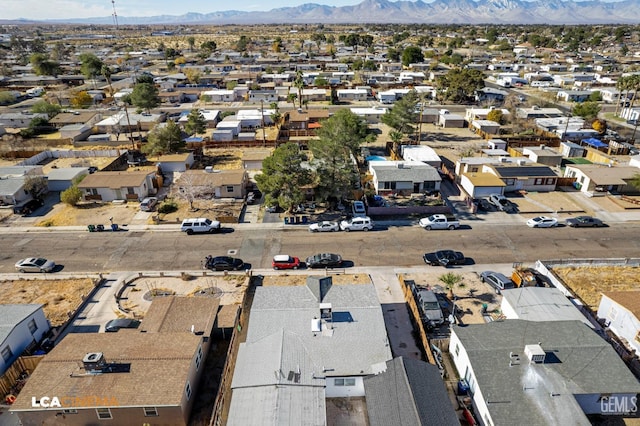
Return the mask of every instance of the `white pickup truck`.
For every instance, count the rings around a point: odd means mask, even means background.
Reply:
[[[445,215],[441,214],[436,214],[420,219],[419,225],[427,230],[438,229],[447,229],[451,230],[459,228],[460,225],[458,221],[453,220],[449,220]]]

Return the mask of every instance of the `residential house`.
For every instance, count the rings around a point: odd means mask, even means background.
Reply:
[[[506,185],[504,192],[510,192],[524,190],[538,192],[547,192],[555,190],[558,177],[550,167],[541,165],[531,164],[525,160],[520,160],[518,157],[518,162],[514,165],[485,165],[482,171],[492,173],[499,177]]]
[[[321,127],[320,121],[329,118],[329,110],[323,109],[304,110],[300,109],[299,110],[295,110],[285,113],[285,118],[286,126],[291,134],[294,134],[304,136],[314,135],[317,129]]]
[[[215,128],[218,123],[219,123],[220,119],[220,110],[210,110],[202,109],[198,110],[205,122],[207,128]],[[178,122],[184,125],[188,122],[188,117],[189,113],[185,112],[179,118]]]
[[[305,101],[310,102],[318,101],[319,102],[326,101],[328,98],[328,93],[326,89],[320,88],[303,88],[300,94],[303,104]],[[292,86],[289,93],[298,96],[298,88]]]
[[[47,187],[49,192],[60,192],[65,190],[72,186],[74,181],[81,176],[89,174],[89,167],[66,167],[64,168],[60,168],[50,169],[46,176],[47,180]]]
[[[465,112],[465,119],[467,122],[471,122],[475,120],[487,120],[489,115],[493,111],[497,109],[492,107],[490,108],[467,108]],[[500,108],[496,110],[499,110],[502,114],[502,116],[506,118],[510,116],[509,110],[505,108]]]
[[[442,162],[440,157],[433,148],[425,145],[400,145],[400,152],[403,160],[420,162],[428,164],[437,169],[440,169]]]
[[[154,113],[138,113],[126,111],[121,111],[100,121],[95,124],[98,133],[118,133],[119,130],[122,133],[149,131],[157,124],[165,121],[166,115],[163,113],[158,114]]]
[[[20,113],[8,112],[10,113],[0,113],[0,126],[6,128],[27,128],[31,122],[36,118],[40,118],[48,120],[49,116],[45,113],[32,113],[28,111],[24,111]]]
[[[350,108],[350,111],[356,115],[364,119],[367,124],[376,124],[381,122],[381,117],[387,112],[387,108],[381,107],[370,107],[366,108]]]
[[[440,426],[459,426],[460,422],[451,402],[437,367],[420,360],[401,357],[386,362],[386,370],[376,375],[366,377],[364,381],[365,395],[369,425],[374,426],[403,425]]]
[[[236,118],[241,124],[241,129],[253,129],[260,128],[266,125],[272,125],[274,120],[270,117],[275,113],[275,109],[245,109],[237,111]]]
[[[264,159],[268,157],[272,154],[272,150],[244,150],[242,159],[243,169],[248,170],[262,170],[263,163]]]
[[[497,176],[491,173],[485,172],[464,172],[460,174],[460,185],[471,198],[478,198],[487,197],[492,194],[503,194],[506,186],[505,182]]]
[[[509,92],[502,90],[494,88],[488,87],[484,87],[476,91],[475,96],[476,101],[482,103],[486,102],[489,103],[500,103],[504,101]]]
[[[603,293],[597,311],[597,318],[606,328],[616,335],[627,348],[631,352],[635,351],[635,355],[640,355],[640,292],[635,290],[629,291],[616,291]]]
[[[451,113],[447,110],[440,110],[438,120],[437,126],[438,125],[444,128],[463,128],[465,123],[464,117],[460,115]]]
[[[111,202],[115,200],[139,201],[154,192],[154,188],[153,179],[155,172],[143,171],[99,171],[85,177],[77,186],[83,192],[85,200],[97,200],[105,202]]]
[[[376,194],[388,194],[397,193],[405,195],[409,195],[413,193],[419,193],[435,191],[439,191],[442,179],[436,169],[432,166],[419,161],[369,161],[369,169]]]
[[[516,114],[517,118],[527,119],[544,118],[563,117],[564,115],[560,109],[556,108],[541,108],[537,106],[533,106],[531,107],[521,107],[516,109]]]
[[[228,198],[243,199],[246,194],[246,189],[248,178],[247,172],[243,169],[239,170],[206,171],[202,170],[188,170],[179,176],[173,185],[173,191],[178,191],[182,193],[191,193],[196,198],[211,196],[218,198]]]
[[[502,292],[503,297],[500,308],[503,315],[508,319],[520,319],[530,321],[556,321],[577,320],[582,322],[590,328],[595,328],[594,326],[573,301],[556,288],[531,286],[521,287]]]
[[[24,425],[56,424],[73,425],[96,424],[106,420],[116,424],[158,424],[187,425],[210,345],[219,299],[206,297],[180,297],[169,296],[154,299],[139,330],[121,330],[116,333],[69,333],[44,358],[29,378],[11,409]]]
[[[50,325],[44,314],[43,305],[37,304],[0,304],[0,375],[1,377],[19,356],[26,350],[34,347],[41,342],[50,329]]]
[[[482,324],[452,327],[449,349],[453,363],[459,375],[468,383],[470,396],[476,416],[485,425],[555,425],[559,424],[590,425],[587,414],[608,414],[621,408],[613,408],[607,413],[605,404],[612,400],[631,409],[635,408],[636,395],[640,392],[640,385],[609,343],[582,322],[577,320],[557,321],[530,321],[513,319]]]
[[[577,103],[588,101],[593,91],[585,90],[559,90],[556,96],[558,100],[569,102],[579,102]]]
[[[30,177],[34,177],[43,176],[43,171],[42,166],[0,166],[0,205],[17,205],[32,198],[28,191],[24,189],[25,180]]]
[[[622,193],[637,193],[639,190],[630,183],[634,176],[638,174],[640,169],[632,166],[620,166],[610,167],[594,164],[567,164],[565,170],[564,176],[569,177],[576,178],[575,187],[585,193],[591,195],[603,195],[607,192]]]
[[[337,89],[338,102],[361,101],[366,101],[368,98],[368,90],[364,89]]]
[[[102,120],[102,113],[94,111],[77,111],[79,112],[62,113],[58,114],[49,120],[49,124],[56,128],[61,129],[69,125],[84,125],[91,127],[101,120]]]
[[[270,103],[278,101],[278,94],[276,90],[249,90],[248,97],[248,101],[253,102],[263,102]]]
[[[479,133],[485,135],[497,135],[500,131],[501,125],[497,122],[490,120],[478,120],[480,119],[471,121],[471,130],[475,132],[475,133]]]
[[[236,94],[234,90],[217,89],[213,90],[202,91],[200,98],[204,101],[207,102],[217,103],[222,102],[233,102],[237,100]]]
[[[562,154],[558,152],[554,149],[545,145],[538,146],[531,146],[522,148],[522,154],[527,157],[531,159],[534,163],[542,164],[553,167],[560,167],[562,162],[563,158]]]
[[[306,285],[294,286],[269,286],[256,288],[247,329],[246,341],[240,344],[231,387],[232,391],[228,425],[266,424],[275,425],[284,423],[326,425],[327,398],[361,398],[365,396],[364,380],[367,376],[384,370],[391,355],[381,308],[373,285],[334,285],[330,277],[309,276]]]
[[[235,139],[239,134],[241,130],[241,121],[237,120],[235,116],[229,116],[224,119],[217,124],[214,132],[213,133],[213,141],[229,141]]]

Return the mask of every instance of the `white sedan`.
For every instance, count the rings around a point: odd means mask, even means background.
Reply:
[[[309,225],[309,231],[312,232],[335,232],[339,231],[339,224],[336,222],[326,221],[323,221]]]
[[[18,261],[15,265],[16,270],[20,272],[52,272],[56,266],[54,262],[43,258],[26,258]]]
[[[556,218],[545,216],[538,216],[530,219],[526,222],[529,227],[534,228],[545,228],[556,227],[558,226],[558,222]]]

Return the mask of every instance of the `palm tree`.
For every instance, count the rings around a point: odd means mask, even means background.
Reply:
[[[438,277],[438,280],[444,284],[449,291],[449,295],[450,299],[454,298],[453,288],[457,285],[462,285],[463,278],[461,275],[449,272]]]
[[[616,84],[616,88],[619,92],[615,110],[614,115],[615,116],[619,115],[618,114],[618,109],[620,105],[622,97],[622,93],[628,89],[628,78],[624,76],[622,76],[617,80]]]
[[[637,92],[640,88],[640,75],[636,74],[629,76],[629,85],[631,86],[628,88],[633,90],[633,95],[630,102],[630,108],[633,108],[636,100]]]

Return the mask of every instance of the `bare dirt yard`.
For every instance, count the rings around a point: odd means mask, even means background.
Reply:
[[[579,266],[559,267],[555,266],[553,271],[565,284],[576,295],[593,311],[597,311],[600,301],[602,292],[613,291],[626,291],[638,289],[638,277],[640,272],[640,268],[627,266]]]
[[[262,286],[298,286],[306,284],[307,275],[288,275],[285,273],[277,275],[268,275],[263,277],[262,282]],[[332,284],[340,285],[359,284],[369,284],[372,282],[368,274],[331,274]],[[322,275],[321,270],[315,275]]]
[[[2,304],[44,304],[44,312],[53,327],[63,325],[69,318],[69,314],[75,311],[80,305],[83,299],[94,287],[96,283],[94,279],[86,278],[82,279],[32,280],[0,281],[0,288],[2,292]]]

